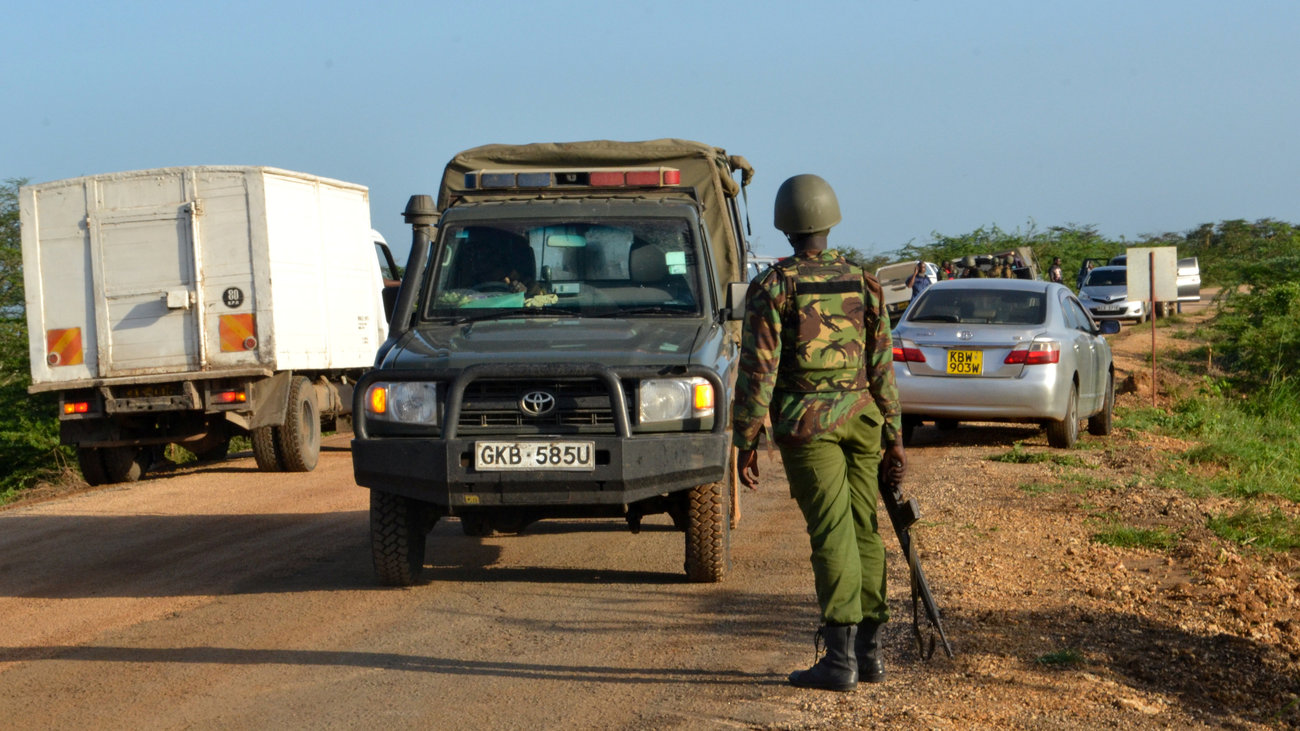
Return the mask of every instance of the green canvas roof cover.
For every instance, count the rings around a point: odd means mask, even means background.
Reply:
[[[444,210],[451,202],[452,197],[465,191],[464,174],[471,171],[499,169],[568,169],[590,167],[671,167],[681,171],[681,187],[693,187],[697,192],[705,225],[709,231],[714,260],[720,265],[723,280],[717,286],[745,279],[741,267],[743,239],[739,232],[733,232],[725,198],[734,198],[742,189],[732,176],[732,171],[741,171],[743,184],[748,184],[754,171],[743,157],[729,156],[720,148],[693,141],[669,138],[641,142],[595,141],[515,145],[495,144],[477,147],[459,153],[446,165],[438,201],[438,210]],[[509,194],[518,197],[518,191]]]

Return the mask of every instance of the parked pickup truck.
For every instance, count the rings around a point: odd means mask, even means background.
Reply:
[[[355,480],[370,491],[371,555],[381,583],[404,586],[420,580],[427,534],[439,518],[456,518],[467,535],[521,531],[538,519],[617,518],[637,532],[644,517],[666,513],[685,535],[684,570],[690,581],[720,582],[728,571],[730,530],[737,514],[735,457],[728,431],[746,282],[746,251],[738,195],[752,173],[747,162],[710,145],[669,139],[644,142],[592,142],[485,146],[461,152],[447,164],[435,206],[431,196],[413,196],[405,216],[413,226],[413,244],[389,333],[371,372],[357,386],[352,450]]]
[[[882,286],[885,306],[892,322],[897,322],[912,300],[912,288],[908,286],[907,282],[915,271],[918,261],[911,260],[886,265],[877,269],[875,276]],[[930,262],[924,262],[925,270],[932,283],[939,280],[938,266]]]

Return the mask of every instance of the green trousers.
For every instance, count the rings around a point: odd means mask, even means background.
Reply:
[[[809,444],[793,447],[781,447],[781,453],[792,496],[804,515],[810,540],[816,591],[824,622],[831,624],[856,624],[865,618],[881,624],[889,619],[885,596],[885,556],[877,521],[877,468],[882,456],[880,427],[863,414]]]

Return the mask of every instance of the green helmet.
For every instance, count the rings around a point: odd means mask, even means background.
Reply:
[[[787,234],[807,234],[829,229],[841,221],[841,214],[836,196],[830,185],[821,177],[811,174],[801,174],[787,179],[780,187],[776,195],[774,210],[774,226]]]
[[[975,257],[968,255],[963,260],[963,265],[966,267],[976,267],[976,262]]]

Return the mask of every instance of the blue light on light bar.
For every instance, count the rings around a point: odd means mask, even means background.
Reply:
[[[535,172],[531,173],[519,173],[517,177],[518,179],[517,183],[519,187],[549,187],[551,184],[551,174],[548,172]]]
[[[516,177],[515,173],[482,173],[481,178],[481,188],[504,188],[515,187],[516,183]]]
[[[477,187],[478,179],[478,173],[466,173],[464,177],[464,185],[466,189],[473,189]]]

